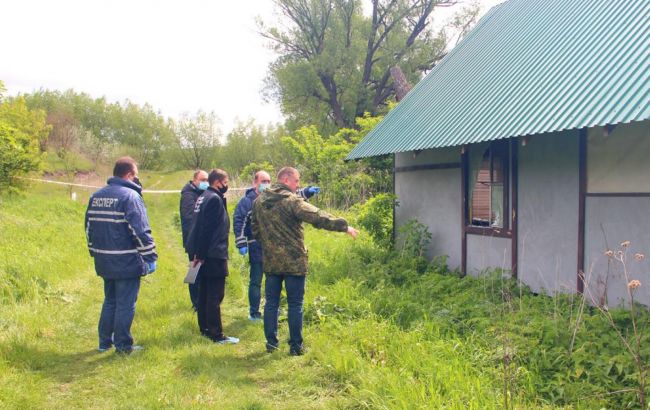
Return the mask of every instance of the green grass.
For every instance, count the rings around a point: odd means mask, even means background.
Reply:
[[[330,408],[340,403],[340,386],[325,376],[324,371],[306,366],[311,357],[291,358],[285,353],[265,354],[262,326],[248,322],[245,294],[245,266],[241,257],[233,255],[224,308],[225,333],[239,336],[243,342],[236,346],[214,345],[198,334],[186,287],[182,282],[186,257],[180,246],[180,235],[172,222],[177,206],[177,196],[153,196],[146,199],[160,258],[158,271],[144,280],[139,297],[133,331],[136,341],[146,346],[146,350],[128,357],[97,353],[96,327],[102,299],[102,281],[95,274],[84,243],[83,220],[86,198],[73,202],[67,199],[66,190],[50,186],[35,188],[29,195],[3,199],[0,208],[0,276],[2,280],[0,334],[0,406],[10,408],[149,408],[163,407],[186,408]]]
[[[95,167],[93,163],[82,155],[74,151],[69,152],[69,157],[66,164],[57,154],[55,150],[50,150],[45,153],[41,167],[44,172],[59,173],[64,169],[68,168],[72,172],[89,172],[93,171]]]
[[[247,320],[247,266],[244,258],[232,253],[223,311],[225,332],[242,340],[235,346],[214,345],[198,334],[186,287],[182,282],[186,263],[176,222],[178,195],[144,195],[160,257],[158,271],[143,280],[132,334],[147,349],[128,357],[97,353],[97,322],[102,300],[102,280],[95,275],[84,241],[83,216],[89,191],[81,191],[77,203],[68,199],[68,190],[57,186],[32,184],[24,195],[0,199],[0,408],[108,408],[327,409],[335,408],[421,409],[504,409],[505,393],[513,408],[635,408],[634,393],[607,395],[633,386],[634,366],[598,313],[588,310],[576,334],[574,353],[567,353],[578,305],[576,297],[539,297],[495,275],[480,279],[460,278],[440,268],[412,259],[396,258],[374,247],[366,234],[354,242],[343,234],[306,229],[311,264],[305,303],[305,336],[308,355],[290,358],[285,350],[272,354],[265,353],[262,327]],[[182,173],[144,175],[156,189],[177,188],[188,176]],[[503,352],[512,356],[512,374],[509,387],[504,394]],[[643,313],[638,322],[648,330],[650,315]],[[286,321],[281,321],[281,340],[287,337]],[[624,326],[626,312],[613,312]],[[512,295],[513,303],[503,303],[504,293]]]

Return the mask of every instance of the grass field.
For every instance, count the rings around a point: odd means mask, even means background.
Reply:
[[[271,408],[327,408],[340,401],[337,383],[324,377],[317,367],[307,367],[310,357],[290,358],[281,353],[270,355],[265,353],[261,325],[248,322],[245,297],[245,266],[243,258],[233,255],[224,312],[226,333],[241,337],[242,343],[237,346],[214,345],[198,334],[186,287],[182,282],[186,257],[179,246],[180,236],[172,221],[178,198],[174,196],[157,196],[146,199],[160,258],[158,271],[145,279],[140,293],[133,330],[137,341],[147,349],[130,357],[120,357],[112,353],[97,354],[96,325],[102,300],[101,279],[95,276],[91,260],[85,249],[83,230],[84,197],[77,202],[68,201],[66,191],[57,187],[34,186],[35,191],[21,198],[4,199],[1,206],[0,272],[3,276],[0,348],[0,401],[4,407],[31,408],[152,408],[158,407]]]
[[[0,198],[0,406],[4,408],[201,408],[234,409],[426,408],[473,409],[528,408],[634,408],[634,393],[613,399],[606,393],[629,387],[633,367],[596,314],[585,318],[576,341],[576,353],[567,359],[566,350],[577,305],[574,300],[522,296],[516,308],[506,312],[496,283],[441,275],[403,261],[391,266],[363,235],[355,242],[345,235],[307,229],[311,268],[307,289],[305,313],[306,356],[288,357],[288,348],[270,355],[265,352],[262,327],[247,320],[247,266],[244,258],[232,253],[223,314],[226,334],[241,338],[240,345],[215,345],[199,335],[183,279],[185,260],[175,219],[177,195],[150,195],[145,198],[160,257],[158,270],[143,280],[132,334],[147,349],[127,357],[97,352],[97,322],[103,296],[101,279],[96,276],[85,246],[83,219],[88,192],[82,192],[77,202],[70,201],[66,188],[34,184],[21,196]],[[187,177],[176,173],[171,179],[151,174],[150,181],[157,189],[177,188]],[[513,349],[513,366],[507,375],[503,365],[504,349]],[[286,321],[281,323],[281,339],[287,337]]]

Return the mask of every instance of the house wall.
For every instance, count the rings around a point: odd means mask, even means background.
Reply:
[[[650,121],[635,123],[618,125],[606,137],[601,126],[588,129],[587,159],[587,195],[585,207],[586,234],[585,239],[585,255],[586,293],[589,298],[594,298],[597,303],[605,302],[611,305],[629,305],[629,296],[627,290],[628,280],[635,279],[640,280],[642,284],[635,292],[635,299],[650,306],[650,188]],[[615,251],[625,250],[627,278],[624,273],[623,264],[604,255],[608,249]],[[647,257],[640,261],[635,260],[634,253],[641,253]],[[629,248],[623,248],[619,245],[625,241],[631,241]]]
[[[586,203],[585,272],[586,276],[585,293],[589,298],[593,297],[597,303],[601,303],[606,295],[608,305],[627,304],[629,299],[626,286],[628,281],[625,277],[622,263],[608,258],[603,253],[607,250],[626,250],[628,279],[639,279],[643,285],[635,291],[635,298],[645,304],[650,306],[650,197],[588,197]],[[640,261],[635,260],[634,255],[638,251],[647,257]],[[629,240],[631,244],[628,248],[622,248],[619,244]]]
[[[490,268],[500,268],[507,270],[511,270],[511,238],[505,238],[467,234],[467,274],[478,276],[484,271]]]
[[[519,160],[518,199],[518,277],[536,292],[541,292],[545,289],[552,291],[575,292],[577,287],[578,220],[579,208],[579,140],[578,131],[567,131],[552,134],[535,136],[528,139],[526,146],[519,144],[518,153]]]
[[[644,143],[650,140],[650,122],[646,121],[640,124],[619,125],[609,137],[615,137],[603,143],[603,128],[588,129],[586,180],[584,264],[586,275],[585,294],[597,304],[606,299],[609,305],[628,304],[627,281],[636,278],[643,284],[634,292],[635,300],[650,306],[650,165]],[[524,145],[518,144],[518,278],[537,292],[576,292],[577,280],[580,197],[579,171],[580,139],[578,130],[531,136]],[[398,226],[413,217],[427,225],[434,237],[427,256],[448,255],[450,268],[461,267],[461,169],[447,169],[396,172],[396,191],[401,204],[395,209]],[[510,268],[510,239],[467,234],[467,273],[476,274],[490,267]],[[427,150],[414,157],[413,153],[396,154],[396,167],[459,162],[460,149],[456,147],[434,150]],[[607,259],[604,253],[607,249],[618,250],[622,242],[630,240],[631,244],[626,253],[628,278],[624,276],[621,263]],[[616,161],[607,160],[605,152],[635,152]],[[638,262],[633,255],[638,252],[646,257]],[[625,178],[636,170],[642,170],[631,177],[632,184]],[[644,155],[637,155],[636,150],[642,150]],[[617,146],[608,148],[608,143]]]
[[[432,236],[432,240],[428,250],[428,257],[432,258],[439,255],[448,255],[448,263],[451,268],[458,268],[461,264],[461,230],[460,226],[461,214],[461,172],[459,168],[397,172],[395,176],[395,188],[400,204],[395,211],[396,224],[398,227],[413,218],[428,226]],[[395,161],[396,167],[419,165],[458,163],[460,159],[460,148],[452,148],[436,150],[426,150],[414,157],[412,152],[408,153],[397,153]]]

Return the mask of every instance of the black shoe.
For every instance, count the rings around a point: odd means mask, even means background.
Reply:
[[[289,353],[292,356],[300,356],[304,355],[305,351],[305,349],[301,346],[297,347],[291,347]]]
[[[277,345],[269,344],[271,343],[266,343],[266,349],[267,353],[272,353],[278,350],[278,346]]]

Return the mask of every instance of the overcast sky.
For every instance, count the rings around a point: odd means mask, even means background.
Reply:
[[[26,0],[10,1],[0,6],[0,77],[11,95],[28,92],[42,88],[64,90],[70,88],[87,93],[94,97],[106,96],[110,101],[130,100],[140,104],[147,102],[167,116],[177,117],[181,112],[214,111],[222,120],[224,130],[229,130],[237,117],[243,120],[253,118],[262,123],[282,121],[279,107],[263,102],[260,93],[268,65],[274,56],[256,30],[255,17],[260,16],[267,21],[275,18],[271,0],[218,1],[214,0]],[[504,0],[481,0],[483,12]],[[441,9],[440,21],[450,18],[453,10]]]

